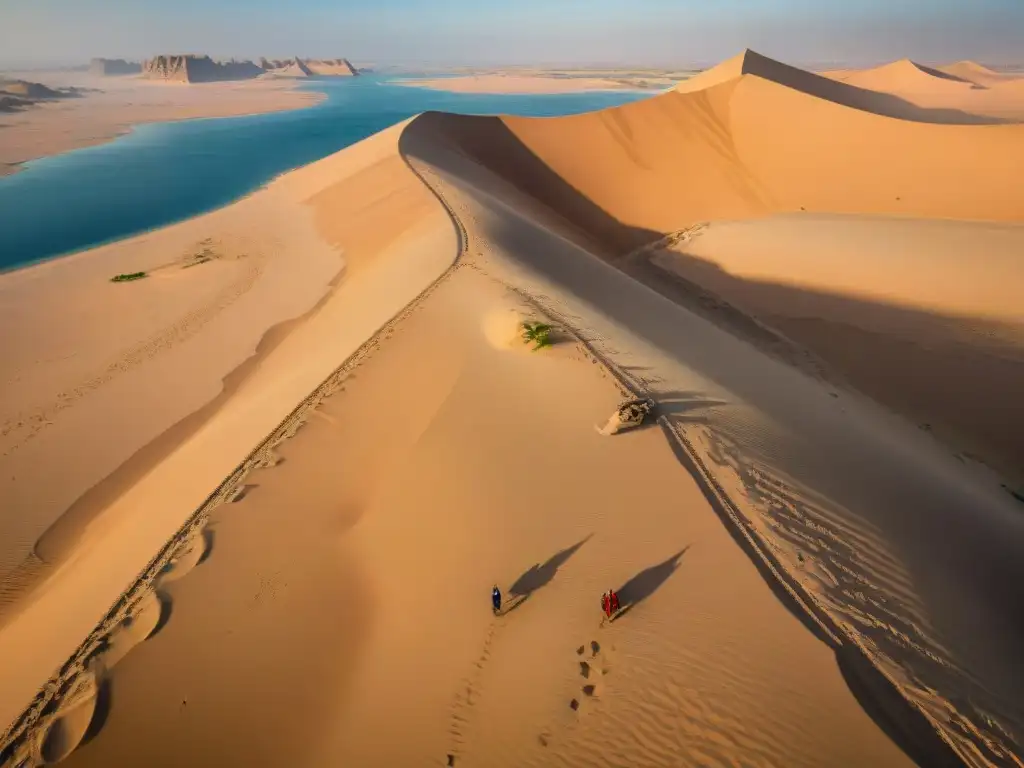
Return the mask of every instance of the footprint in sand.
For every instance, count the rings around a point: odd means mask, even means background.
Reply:
[[[589,657],[578,661],[580,675],[586,682],[579,690],[585,698],[596,698],[600,696],[604,686],[604,678],[609,672],[608,653],[602,653],[602,646],[596,641],[591,641],[589,645]],[[575,697],[569,704],[572,709],[578,711],[581,701]],[[588,649],[586,645],[577,647],[576,652],[578,656],[586,655]]]
[[[579,694],[569,699],[569,708],[579,716],[590,705],[586,702],[599,700],[604,687],[604,678],[609,674],[610,668],[608,654],[596,639],[575,648],[579,673],[584,682],[579,689]],[[547,728],[537,736],[538,742],[542,747],[549,747],[555,735]]]

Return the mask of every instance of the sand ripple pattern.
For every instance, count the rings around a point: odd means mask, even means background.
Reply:
[[[675,423],[663,418],[663,427],[707,478],[733,522],[797,602],[805,608],[837,652],[849,675],[865,674],[865,663],[879,672],[926,720],[961,763],[972,766],[1022,766],[1013,737],[998,720],[1011,719],[1000,702],[954,662],[951,653],[938,642],[914,592],[910,576],[868,523],[805,490],[767,466],[756,463],[727,427]]]

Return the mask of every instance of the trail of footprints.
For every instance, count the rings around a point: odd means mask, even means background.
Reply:
[[[498,625],[493,623],[488,631],[480,655],[474,663],[473,669],[455,696],[452,705],[449,732],[453,749],[446,755],[446,766],[454,767],[466,744],[470,710],[481,696],[480,679],[491,654],[491,647],[496,636]],[[599,698],[604,689],[604,679],[610,672],[609,655],[596,640],[592,640],[576,649],[579,674],[583,680],[578,697],[571,698],[569,708],[578,714],[586,708],[585,701]],[[538,735],[538,742],[545,747],[549,746],[554,735],[551,729],[546,729]]]
[[[480,697],[480,678],[491,654],[491,649],[497,630],[497,623],[490,626],[480,655],[474,663],[473,669],[455,696],[452,705],[449,732],[453,749],[447,754],[447,766],[454,766],[466,743],[466,733],[469,723],[469,711]]]
[[[591,640],[589,644],[589,657],[585,658],[588,649],[588,645],[581,645],[576,649],[580,676],[586,681],[579,690],[585,699],[599,697],[604,687],[604,677],[610,672],[607,654],[603,654],[601,645],[595,640]],[[579,711],[581,706],[581,698],[572,698],[569,705],[572,710]]]

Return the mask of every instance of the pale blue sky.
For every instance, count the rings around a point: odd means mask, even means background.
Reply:
[[[993,63],[1024,63],[1024,0],[714,0],[298,0],[0,0],[0,67],[79,63],[93,56],[145,57],[161,52],[205,52],[217,57],[346,56],[359,63],[398,64],[639,64],[682,66],[717,62],[747,47],[793,63],[841,62],[864,63],[904,57],[933,62],[970,58]]]

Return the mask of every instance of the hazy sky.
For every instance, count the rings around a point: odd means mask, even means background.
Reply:
[[[218,57],[347,56],[358,63],[407,64],[623,63],[680,66],[717,62],[748,47],[792,63],[842,62],[861,63],[907,57],[933,62],[969,58],[992,63],[1024,63],[1024,0],[610,0],[0,0],[0,67],[80,63],[95,55],[138,59],[162,52],[203,52]]]

